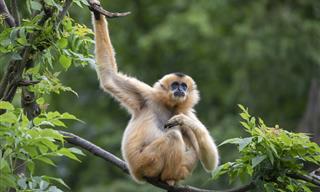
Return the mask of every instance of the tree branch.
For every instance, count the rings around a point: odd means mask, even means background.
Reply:
[[[17,0],[11,0],[11,4],[10,9],[13,17],[15,21],[16,26],[19,26],[20,24],[20,14],[18,10],[18,7]]]
[[[74,134],[62,131],[59,132],[64,135],[67,142],[74,145],[86,150],[91,153],[109,162],[117,167],[123,171],[124,173],[129,174],[129,170],[126,163],[111,153],[92,143]],[[170,192],[245,192],[250,190],[251,189],[255,188],[255,187],[254,183],[250,183],[244,186],[238,188],[227,190],[221,191],[202,189],[197,188],[190,186],[170,186],[166,183],[162,182],[155,178],[145,178],[146,181],[151,184],[155,186],[166,190]]]
[[[5,73],[1,81],[0,88],[0,100],[8,101],[11,102],[16,92],[18,86],[20,86],[22,81],[22,74],[28,63],[32,63],[32,56],[33,52],[31,46],[27,46],[22,49],[21,54],[23,59],[19,60],[12,60],[9,64]],[[60,22],[66,14],[67,11],[70,7],[72,0],[67,0],[62,10],[59,15],[58,21]],[[42,26],[48,18],[52,17],[52,10],[44,8],[45,13],[38,23],[39,26]],[[9,13],[6,5],[4,0],[0,0],[0,12],[2,13],[4,12],[8,14],[12,17]],[[29,42],[33,42],[33,40],[37,37],[37,33],[32,33],[27,36]],[[0,110],[0,114],[4,114],[5,110]],[[39,108],[35,106],[36,102],[32,106],[34,106],[34,110]],[[24,92],[29,92],[25,88]],[[27,96],[32,94],[26,93]],[[11,24],[7,23],[11,26]],[[25,105],[30,106],[32,105]],[[14,19],[13,22],[14,24]]]
[[[58,27],[63,19],[66,15],[68,10],[71,6],[73,1],[71,0],[66,0],[65,4],[64,5],[62,10],[60,11],[58,17],[57,15],[57,19],[55,23],[55,26]]]
[[[318,186],[320,186],[320,180],[317,179],[317,178],[307,175],[290,174],[289,174],[287,175],[292,178],[297,179],[303,180]]]
[[[108,18],[114,18],[126,16],[130,14],[132,12],[117,13],[116,11],[115,13],[113,12],[106,11],[106,10],[102,8],[100,4],[97,4],[97,1],[93,0],[87,0],[87,1],[89,4],[89,9],[94,12],[97,12],[107,17]]]
[[[11,27],[15,27],[16,25],[15,21],[13,17],[10,13],[5,2],[3,1],[5,0],[0,0],[0,14],[4,16],[5,18],[6,23]]]

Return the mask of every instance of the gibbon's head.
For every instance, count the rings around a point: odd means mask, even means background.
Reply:
[[[154,86],[155,90],[156,88],[157,93],[156,93],[160,101],[169,107],[177,107],[184,108],[188,109],[193,107],[194,105],[198,103],[199,99],[199,93],[197,89],[197,87],[195,83],[191,77],[182,73],[172,73],[167,75],[166,75],[159,80]]]

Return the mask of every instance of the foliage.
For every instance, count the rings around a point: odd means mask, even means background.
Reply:
[[[242,129],[237,128],[238,120],[235,107],[237,103],[243,103],[256,113],[272,124],[279,121],[283,127],[295,129],[299,123],[306,105],[309,83],[313,77],[319,80],[320,74],[320,40],[319,9],[320,1],[312,0],[274,1],[263,0],[259,1],[249,0],[245,1],[225,0],[206,1],[172,0],[136,1],[100,0],[104,7],[112,11],[131,11],[131,15],[125,18],[110,21],[111,38],[116,51],[120,70],[152,84],[163,75],[171,72],[180,71],[192,76],[196,81],[201,94],[201,101],[196,108],[198,115],[217,142],[244,134]],[[67,72],[64,66],[69,66],[70,61],[62,55],[60,64],[60,53],[67,56],[69,50],[83,55],[85,59],[92,59],[92,46],[87,46],[84,52],[78,52],[72,48],[72,31],[68,32],[64,26],[72,26],[67,29],[77,29],[78,24],[90,26],[91,20],[89,10],[85,7],[73,6],[57,30],[52,27],[64,1],[54,0],[28,0],[19,2],[19,11],[23,17],[21,28],[28,22],[33,22],[30,26],[38,30],[27,30],[31,33],[36,33],[38,38],[28,43],[32,45],[35,52],[34,67],[27,71],[42,82],[30,88],[36,91],[38,100],[43,110],[56,111],[67,111],[86,121],[86,125],[73,120],[67,124],[68,130],[88,138],[97,145],[105,147],[120,157],[120,141],[129,116],[112,99],[99,90],[99,84],[94,70],[80,68],[81,57],[73,58]],[[124,192],[141,191],[158,191],[159,189],[146,185],[139,185],[132,181],[120,171],[97,158],[84,158],[81,164],[75,161],[60,160],[55,162],[58,168],[37,164],[38,170],[63,178],[73,191],[120,191]],[[7,29],[0,25],[0,48],[1,52],[0,61],[1,76],[9,59],[20,59],[23,55],[17,55],[20,44],[14,39],[7,40],[13,29]],[[187,182],[191,185],[219,189],[232,187],[228,179],[222,178],[217,182],[207,182],[208,177],[199,165]],[[36,23],[44,14],[41,2],[45,2],[47,7],[53,8],[54,17],[46,22],[44,26],[50,26],[47,31]],[[220,152],[222,162],[231,161],[237,157],[234,148],[226,144]],[[68,94],[52,94],[64,91],[74,90],[79,93],[78,99]],[[58,40],[56,32],[69,42],[65,48],[66,40]],[[92,40],[91,32],[87,31],[88,45]],[[30,11],[36,13],[37,18],[31,17]],[[0,24],[4,24],[4,17],[0,16]],[[13,102],[18,107],[19,96]],[[74,0],[74,5],[85,1]],[[69,19],[72,25],[64,24]],[[45,42],[50,38],[50,43]],[[13,48],[7,50],[8,46]]]
[[[0,109],[6,111],[0,117],[0,191],[5,191],[9,188],[13,188],[19,191],[50,191],[48,192],[61,191],[60,185],[67,187],[62,179],[45,175],[37,176],[36,173],[41,166],[41,162],[48,165],[55,166],[54,158],[64,156],[79,161],[77,154],[84,155],[79,149],[64,147],[64,137],[55,129],[66,127],[64,120],[75,120],[79,121],[75,116],[68,113],[60,113],[56,111],[47,112],[47,108],[48,104],[46,98],[53,93],[59,94],[63,91],[70,91],[76,94],[71,88],[63,85],[60,81],[59,76],[62,71],[66,71],[72,66],[83,66],[93,62],[90,51],[93,44],[92,35],[92,31],[83,25],[77,23],[67,15],[63,19],[59,14],[63,8],[65,1],[49,0],[42,1],[38,0],[26,0],[26,5],[29,18],[24,18],[19,26],[12,28],[5,28],[0,35],[0,52],[3,56],[7,56],[11,61],[27,59],[33,62],[23,74],[23,79],[38,80],[41,82],[27,88],[35,94],[37,103],[42,110],[40,115],[32,120],[27,118],[20,106],[14,106],[8,102],[0,101]],[[23,59],[24,55],[20,55],[26,47],[31,48],[31,56]],[[27,172],[19,174],[18,170],[27,167]],[[80,6],[86,1],[75,0],[74,2]],[[48,11],[53,15],[46,15]],[[48,16],[47,20],[43,19]]]
[[[38,177],[34,176],[36,166],[39,161],[49,165],[55,166],[54,162],[51,159],[55,157],[65,156],[71,159],[77,160],[79,161],[75,154],[82,154],[82,152],[75,148],[68,148],[64,147],[64,138],[58,131],[53,129],[54,127],[65,126],[65,124],[61,121],[66,119],[77,120],[73,115],[66,113],[61,114],[57,112],[43,112],[40,116],[35,118],[33,121],[29,121],[20,108],[16,108],[8,102],[0,101],[0,109],[4,109],[8,111],[0,116],[0,173],[0,190],[4,192],[7,187],[12,187],[19,190],[39,190],[60,191],[54,186],[49,186],[51,181],[56,181],[66,186],[61,179],[44,176]],[[28,170],[28,174],[17,175],[17,170],[24,166],[26,166]],[[22,164],[18,164],[18,161],[23,162]]]
[[[308,182],[290,177],[290,175],[298,174],[302,175],[307,174],[303,169],[306,163],[312,163],[320,166],[320,147],[315,143],[310,141],[308,136],[303,133],[293,133],[279,128],[279,126],[271,127],[266,126],[261,118],[257,119],[249,114],[248,109],[246,109],[241,105],[239,105],[242,111],[239,116],[244,120],[240,122],[250,137],[229,139],[221,143],[220,146],[228,143],[237,144],[241,156],[233,162],[229,162],[222,165],[215,171],[213,173],[212,177],[216,178],[221,175],[227,173],[232,181],[239,177],[243,179],[245,174],[249,175],[256,184],[262,189],[269,192],[278,191],[282,192],[289,191],[307,191],[311,192],[310,186],[313,186]]]

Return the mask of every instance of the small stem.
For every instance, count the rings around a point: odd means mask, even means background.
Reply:
[[[16,27],[17,26],[21,25],[20,24],[20,14],[18,10],[18,5],[16,0],[11,0],[11,13],[12,13],[15,20]]]
[[[73,1],[71,0],[66,0],[65,4],[64,5],[62,10],[60,11],[58,17],[57,15],[57,19],[55,23],[55,27],[58,27],[65,16],[66,16],[67,12],[71,6]]]

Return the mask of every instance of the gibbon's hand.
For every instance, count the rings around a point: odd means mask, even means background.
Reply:
[[[183,126],[187,124],[191,124],[192,122],[192,120],[187,116],[183,114],[179,114],[172,117],[172,118],[168,120],[169,121],[165,124],[164,128],[167,129],[177,126]]]
[[[99,0],[89,0],[89,4],[92,5],[96,5],[101,6],[101,4]]]

